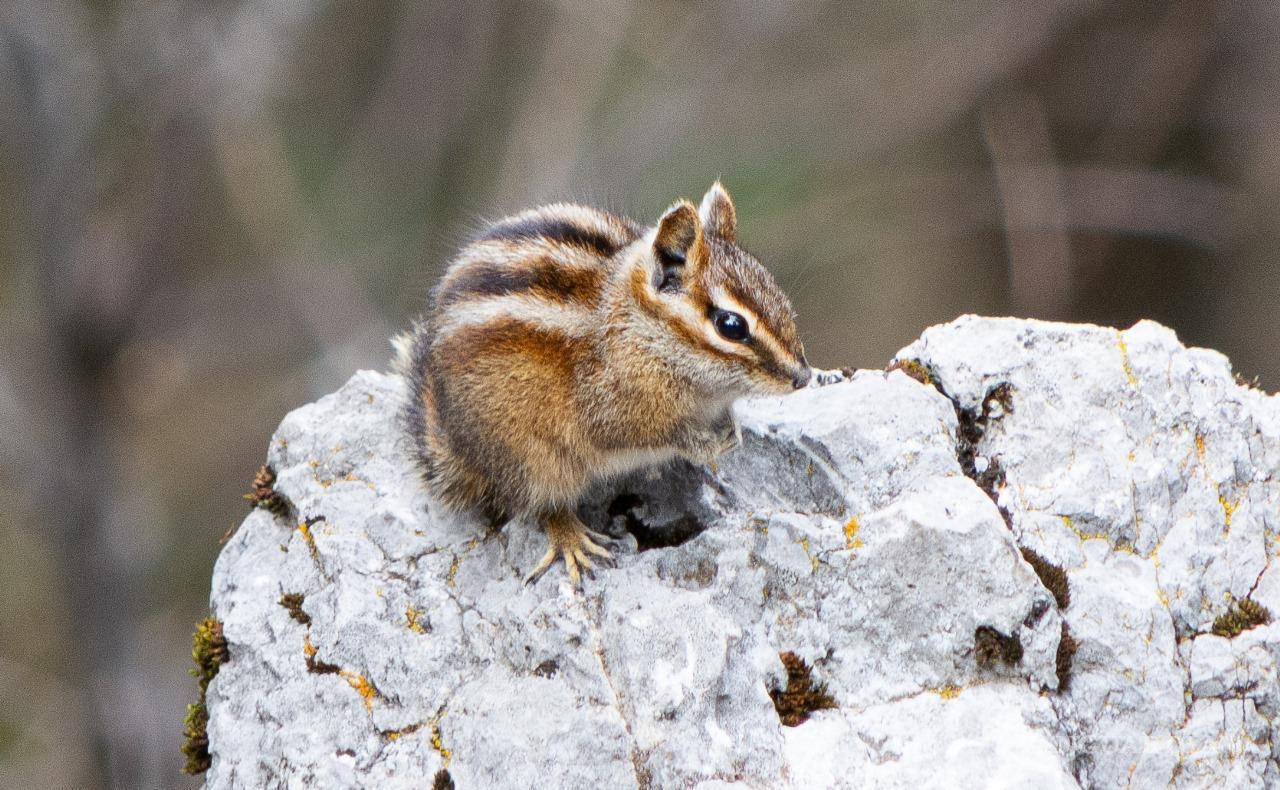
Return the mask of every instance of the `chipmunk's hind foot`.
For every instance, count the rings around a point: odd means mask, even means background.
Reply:
[[[559,558],[563,560],[571,582],[580,587],[582,571],[591,572],[599,561],[612,562],[613,554],[595,541],[607,542],[608,537],[587,529],[574,512],[567,510],[559,510],[546,517],[546,530],[549,548],[537,565],[525,578],[525,584],[534,584]],[[599,558],[593,561],[592,556]]]

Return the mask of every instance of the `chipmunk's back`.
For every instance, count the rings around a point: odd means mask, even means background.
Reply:
[[[518,300],[549,307],[562,306],[580,309],[594,309],[599,304],[610,270],[610,259],[640,236],[641,229],[629,220],[595,209],[571,204],[556,204],[527,211],[493,224],[469,243],[451,263],[435,292],[435,314],[442,329],[449,324],[450,314],[464,312],[454,309],[465,303],[469,309],[502,297],[511,297],[499,304],[510,304]]]

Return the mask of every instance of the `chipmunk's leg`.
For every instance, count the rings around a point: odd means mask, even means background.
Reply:
[[[605,559],[612,559],[613,555],[590,538],[589,532],[573,510],[566,508],[562,508],[549,512],[545,517],[546,529],[549,545],[548,551],[525,579],[526,584],[534,583],[558,559],[563,558],[570,580],[576,585],[580,585],[580,567],[589,570],[595,567],[588,554]]]

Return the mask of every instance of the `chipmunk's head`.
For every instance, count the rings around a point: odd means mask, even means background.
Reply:
[[[683,199],[668,209],[645,240],[645,248],[632,272],[632,293],[641,309],[675,342],[665,342],[655,349],[665,361],[707,391],[733,397],[749,394],[779,394],[806,386],[812,373],[796,330],[793,306],[767,270],[737,243],[735,207],[726,191],[718,182],[705,194],[698,209]]]

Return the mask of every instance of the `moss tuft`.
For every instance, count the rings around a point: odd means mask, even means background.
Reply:
[[[1068,578],[1066,572],[1060,567],[1051,563],[1036,552],[1028,548],[1019,547],[1023,557],[1031,566],[1045,587],[1052,594],[1059,609],[1066,610],[1070,603],[1070,591]]]
[[[271,466],[265,464],[260,467],[253,480],[250,491],[243,496],[249,502],[251,508],[257,507],[265,509],[277,516],[287,517],[292,509],[288,499],[273,488],[277,478]]]
[[[980,666],[987,667],[991,666],[997,662],[1012,666],[1020,662],[1023,656],[1023,647],[1018,637],[1006,635],[989,626],[979,626],[975,631],[975,650],[977,662]]]
[[[1058,692],[1063,693],[1069,689],[1072,675],[1073,660],[1078,648],[1078,643],[1070,633],[1067,623],[1063,621],[1061,625],[1060,641],[1056,653],[1056,673],[1058,681]]]
[[[184,772],[194,776],[206,772],[211,765],[211,756],[209,750],[209,741],[207,733],[208,717],[207,707],[202,700],[187,706],[187,712],[184,722],[184,740],[181,750],[185,757]]]
[[[783,725],[792,727],[797,726],[807,720],[810,714],[816,710],[836,708],[836,701],[824,685],[813,681],[811,668],[793,652],[789,651],[779,654],[788,676],[785,690],[771,690],[770,694]]]
[[[189,705],[184,723],[184,742],[181,749],[186,758],[184,772],[195,776],[207,770],[212,765],[207,733],[208,715],[206,699],[208,685],[217,674],[221,666],[231,658],[220,621],[210,616],[197,625],[193,638],[192,658],[197,666],[190,673],[197,678],[199,688],[197,701]]]
[[[1223,637],[1232,638],[1249,629],[1269,623],[1271,619],[1271,614],[1265,607],[1249,598],[1244,598],[1232,601],[1229,610],[1215,619],[1212,628],[1212,633]]]
[[[432,784],[432,790],[455,790],[455,785],[449,772],[447,769],[441,768],[435,775]]]
[[[900,371],[909,377],[926,386],[934,386],[934,380],[927,367],[921,361],[914,359],[896,360],[888,366],[886,372]]]
[[[299,593],[288,593],[283,595],[279,600],[279,604],[288,611],[292,618],[305,626],[309,626],[312,622],[310,617],[302,608],[305,599],[303,595]]]

